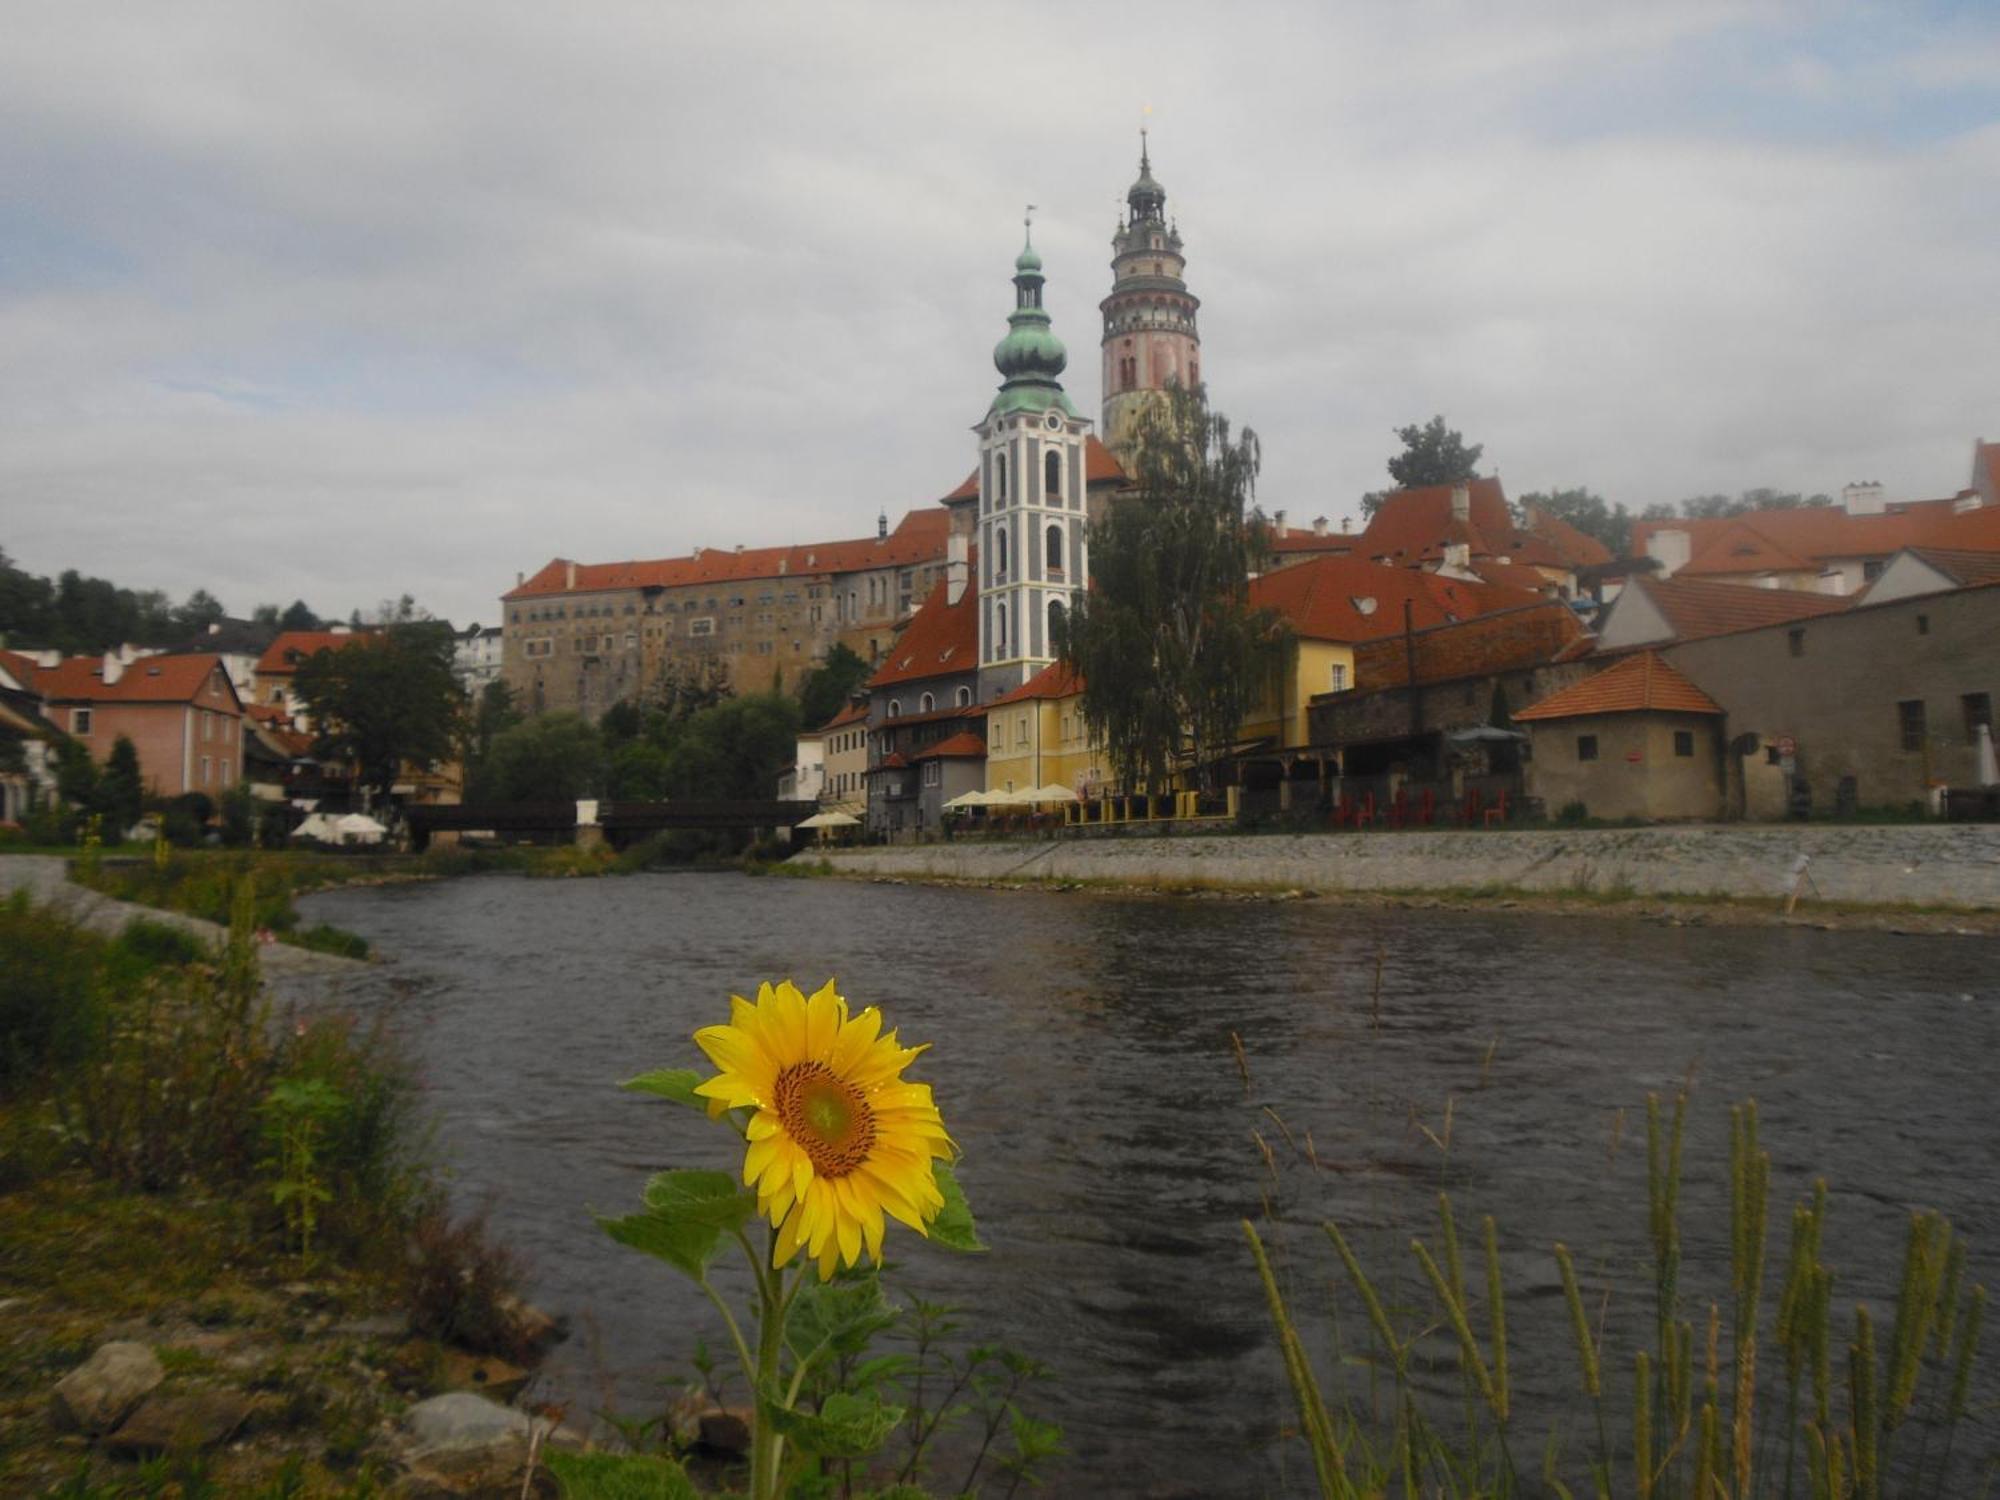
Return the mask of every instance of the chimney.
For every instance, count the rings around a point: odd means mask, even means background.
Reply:
[[[1469,523],[1469,484],[1459,483],[1453,487],[1451,495],[1451,514],[1454,522]]]
[[[690,561],[699,561],[704,554],[705,548],[700,545],[695,545],[691,550]]]
[[[1351,516],[1343,515],[1341,523],[1343,535],[1349,534],[1351,527]]]
[[[116,650],[106,650],[103,655],[101,668],[97,674],[106,686],[115,684],[123,674],[125,663],[120,652]]]
[[[1885,507],[1883,487],[1877,480],[1861,483],[1850,483],[1842,489],[1842,505],[1849,515],[1873,515],[1883,513]]]
[[[1652,532],[1646,540],[1646,554],[1660,562],[1662,575],[1670,577],[1690,562],[1691,540],[1688,531],[1672,528]]]
[[[525,573],[517,570],[517,577],[516,588],[524,586],[525,582]]]
[[[1275,538],[1284,539],[1288,534],[1288,528],[1286,522],[1286,510],[1280,509],[1274,512],[1272,518],[1272,527]]]
[[[1313,520],[1313,532],[1315,536],[1323,537],[1328,534],[1328,518],[1320,516]],[[1343,530],[1347,529],[1343,520]]]
[[[789,558],[780,558],[778,562],[777,569],[778,575],[782,577],[788,575]]]
[[[969,582],[968,539],[961,533],[954,533],[947,538],[946,587],[946,601],[949,606],[956,606],[963,597]]]
[[[207,628],[207,634],[211,636],[219,635],[221,631],[221,622],[211,622]]]
[[[575,591],[577,580],[576,564],[572,561],[565,561],[565,591]]]

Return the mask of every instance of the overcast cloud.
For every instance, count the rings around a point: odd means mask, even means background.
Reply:
[[[1033,201],[1073,397],[1096,411],[1098,312],[1117,205],[1134,172],[1140,107],[1152,103],[1154,162],[1186,240],[1214,403],[1264,438],[1264,506],[1338,519],[1384,480],[1393,427],[1443,411],[1514,491],[1584,483],[1629,506],[1757,485],[1828,491],[1870,477],[1907,499],[1961,488],[1975,437],[2000,435],[2000,24],[1989,5],[1413,4],[1354,6],[399,4],[0,4],[0,547],[37,572],[74,566],[136,587],[211,588],[236,612],[297,597],[332,611],[407,592],[458,621],[495,619],[497,594],[556,554],[590,561],[863,534],[958,483],[992,388],[1023,204]]]

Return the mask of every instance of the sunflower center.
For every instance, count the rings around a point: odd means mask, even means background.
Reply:
[[[876,1132],[874,1112],[859,1090],[820,1061],[805,1061],[786,1068],[777,1076],[774,1090],[776,1111],[788,1136],[805,1152],[818,1175],[835,1178],[849,1174],[866,1160],[874,1144]]]

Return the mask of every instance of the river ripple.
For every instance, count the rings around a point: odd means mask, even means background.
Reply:
[[[1670,928],[1625,921],[864,884],[671,874],[579,881],[496,878],[327,892],[305,902],[310,918],[360,931],[388,958],[345,995],[389,1000],[420,1062],[459,1202],[491,1205],[496,1230],[532,1260],[536,1299],[579,1320],[548,1375],[582,1405],[651,1410],[697,1336],[723,1344],[709,1308],[668,1271],[602,1238],[589,1213],[627,1211],[648,1174],[670,1165],[729,1165],[726,1142],[691,1116],[612,1087],[645,1067],[702,1065],[688,1037],[761,978],[837,979],[852,1002],[880,1004],[907,1040],[937,1043],[918,1063],[966,1155],[961,1172],[992,1254],[951,1258],[903,1237],[905,1288],[966,1305],[972,1328],[1050,1362],[1071,1455],[1053,1494],[1245,1495],[1301,1492],[1302,1449],[1275,1441],[1290,1401],[1237,1221],[1275,1212],[1282,1264],[1311,1336],[1324,1346],[1335,1264],[1309,1226],[1338,1217],[1391,1290],[1408,1285],[1408,1234],[1431,1234],[1440,1187],[1470,1216],[1498,1216],[1512,1292],[1517,1381],[1529,1408],[1574,1384],[1550,1244],[1567,1241],[1620,1327],[1647,1309],[1643,1100],[1697,1070],[1688,1146],[1689,1283],[1709,1295],[1725,1232],[1726,1102],[1754,1094],[1773,1161],[1772,1256],[1781,1274],[1788,1202],[1821,1173],[1834,1184],[1831,1244],[1843,1295],[1883,1298],[1910,1202],[1943,1207],[1974,1243],[1973,1272],[1992,1285],[1998,1245],[1992,1064],[2000,1038],[2000,941],[1748,928]],[[1248,1089],[1232,1056],[1232,1031],[1246,1049]]]

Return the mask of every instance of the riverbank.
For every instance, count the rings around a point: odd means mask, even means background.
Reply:
[[[1429,908],[1510,909],[1634,917],[1683,925],[1784,925],[2000,935],[2000,825],[1940,824],[1884,826],[1709,826],[1625,829],[1058,838],[1040,841],[951,843],[835,850],[793,861],[799,873],[993,886],[1100,887],[1220,898],[1325,899],[1360,905]]]

